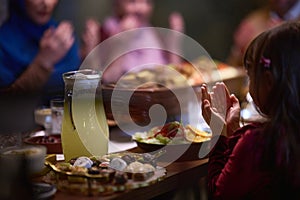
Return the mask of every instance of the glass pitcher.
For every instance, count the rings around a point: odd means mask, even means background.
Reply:
[[[108,152],[109,130],[104,109],[101,88],[101,81],[102,72],[87,69],[85,70],[72,71],[63,74],[63,78],[65,85],[65,91],[64,114],[61,133],[63,153],[66,161],[80,156],[99,156],[107,154]]]

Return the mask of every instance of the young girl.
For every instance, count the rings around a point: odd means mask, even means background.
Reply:
[[[209,155],[208,185],[212,199],[293,199],[300,199],[300,115],[300,35],[300,22],[288,22],[261,34],[251,43],[246,52],[244,59],[244,64],[248,74],[250,83],[249,91],[259,111],[268,119],[266,122],[249,124],[239,129],[239,115],[240,109],[238,101],[235,96],[230,95],[224,83],[219,83],[214,86],[210,94],[206,86],[202,86],[202,112],[205,119],[212,129],[212,133],[218,140]],[[222,131],[217,131],[216,124],[224,124]],[[220,97],[224,99],[222,105]],[[224,116],[222,109],[225,109]]]
[[[101,26],[94,20],[89,19],[86,24],[86,29],[83,35],[83,57],[85,57],[96,45],[105,40],[122,32],[139,28],[151,27],[150,19],[153,11],[153,4],[152,0],[112,0],[113,6],[114,14],[106,18]],[[110,52],[107,54],[111,54],[119,49],[121,44],[129,48],[132,46],[142,46],[146,43],[161,48],[159,49],[150,49],[141,48],[121,56],[113,62],[107,70],[106,68],[102,78],[104,82],[116,82],[120,76],[138,66],[140,67],[149,65],[149,63],[155,63],[156,65],[173,63],[177,64],[181,61],[177,55],[168,54],[164,51],[160,49],[168,48],[180,48],[180,41],[176,40],[176,38],[168,38],[169,41],[165,41],[152,29],[147,29],[147,31],[140,31],[135,37],[129,38],[125,41],[123,40],[119,42],[117,46],[110,47]],[[182,16],[179,13],[175,12],[170,15],[169,20],[170,28],[175,31],[184,32],[184,24]],[[162,44],[166,42],[166,45]]]

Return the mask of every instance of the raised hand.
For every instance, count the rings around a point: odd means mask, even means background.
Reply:
[[[207,123],[211,128],[214,135],[221,134],[226,136],[230,136],[239,126],[240,107],[238,100],[234,95],[230,95],[228,89],[224,83],[216,83],[216,85],[212,87],[212,92],[209,93],[206,85],[201,86],[202,98],[202,114],[204,118]]]
[[[173,12],[169,17],[169,25],[170,29],[181,32],[184,32],[185,27],[184,22],[184,20],[181,14],[177,12]]]
[[[207,124],[210,124],[211,116],[211,97],[209,93],[206,85],[204,83],[201,87],[201,91],[202,97],[201,95],[202,105],[201,103],[202,107],[202,113],[203,117]]]
[[[101,40],[101,35],[100,33],[101,25],[94,19],[91,18],[87,20],[85,24],[85,28],[84,32],[82,36],[82,40],[81,57],[84,58],[94,49],[92,48],[94,48],[99,44]]]
[[[59,24],[57,28],[53,28],[53,27],[45,31],[45,32],[40,42],[40,49],[37,58],[45,67],[50,69],[66,55],[69,50],[72,46],[75,40],[73,33],[73,28],[72,24],[66,21],[64,21]]]
[[[239,127],[240,129],[240,110],[241,110],[239,101],[238,100],[234,95],[230,95],[231,105],[227,111],[226,121],[227,125],[227,135],[229,136],[233,134]]]

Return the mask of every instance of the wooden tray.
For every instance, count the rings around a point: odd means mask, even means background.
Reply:
[[[166,168],[157,166],[153,176],[148,179],[144,181],[135,181],[130,179],[124,184],[114,184],[113,182],[109,181],[102,175],[80,174],[72,174],[72,173],[60,170],[55,166],[56,163],[61,161],[56,160],[56,156],[57,155],[53,154],[48,156],[45,160],[45,165],[49,167],[52,170],[44,177],[44,181],[48,183],[55,184],[59,191],[75,194],[90,196],[98,196],[109,195],[118,192],[122,192],[130,190],[148,186],[162,180],[166,175]]]

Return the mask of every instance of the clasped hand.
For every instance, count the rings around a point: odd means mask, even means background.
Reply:
[[[221,83],[216,83],[213,87],[211,92],[209,92],[207,87],[205,84],[201,86],[202,100],[202,114],[206,122],[210,127],[212,131],[213,136],[220,135],[220,134],[228,137],[232,135],[234,131],[240,127],[239,123],[240,115],[240,107],[238,99],[234,95],[230,95],[229,90],[223,82],[219,82]]]
[[[38,55],[40,61],[43,62],[44,66],[51,68],[64,57],[72,46],[75,40],[73,33],[73,28],[72,24],[66,21],[64,21],[59,24],[57,28],[52,27],[45,31],[44,35],[43,36],[40,41],[40,49]]]

